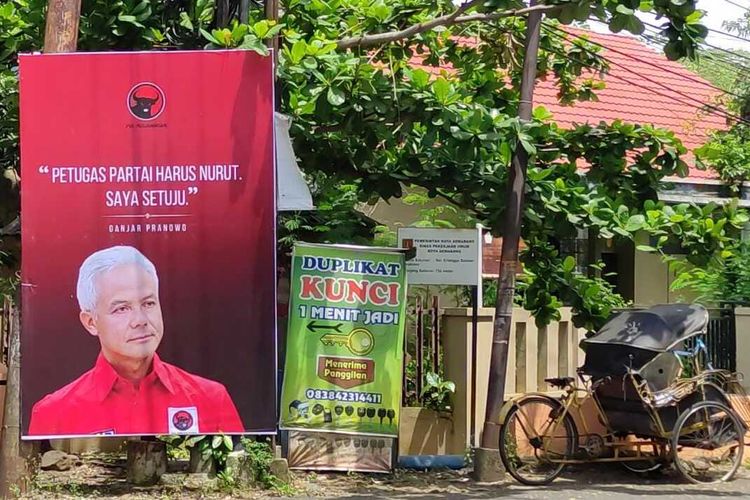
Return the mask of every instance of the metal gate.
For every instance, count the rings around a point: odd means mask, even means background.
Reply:
[[[710,362],[712,367],[716,369],[724,369],[732,371],[736,371],[736,327],[734,313],[734,308],[709,309],[710,316],[707,328],[707,333],[698,337],[702,339],[707,349]],[[686,348],[694,348],[694,340],[691,339],[686,344]]]

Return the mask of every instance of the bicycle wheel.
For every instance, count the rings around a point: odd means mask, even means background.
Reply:
[[[745,430],[732,410],[724,404],[713,401],[704,401],[692,405],[680,416],[675,426],[671,444],[674,463],[678,471],[689,481],[695,483],[710,483],[730,480],[742,462]]]
[[[501,427],[499,447],[501,459],[506,469],[513,478],[525,485],[542,485],[550,483],[562,472],[564,465],[558,461],[572,456],[577,445],[577,431],[572,417],[567,413],[560,422],[559,417],[563,408],[557,401],[542,397],[532,397],[521,401],[509,411]]]
[[[639,474],[644,474],[650,472],[655,471],[659,469],[663,466],[663,463],[653,460],[644,460],[642,461],[627,461],[619,462],[624,468],[631,472]]]
[[[652,453],[650,456],[645,454],[642,449],[640,451],[631,453],[638,453],[644,458],[641,460],[626,460],[619,462],[621,466],[633,473],[640,474],[644,474],[658,470],[665,465],[663,454],[661,453],[662,447],[666,447],[667,443],[660,444],[656,443],[652,445]],[[626,457],[631,455],[625,454]]]

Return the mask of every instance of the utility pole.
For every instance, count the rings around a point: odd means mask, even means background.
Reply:
[[[509,341],[518,264],[519,245],[523,212],[523,198],[528,160],[528,154],[519,143],[513,155],[508,183],[505,215],[502,227],[503,236],[496,302],[496,315],[493,326],[493,339],[485,420],[481,442],[481,448],[496,450],[499,442],[499,415],[504,397]],[[532,117],[534,88],[536,79],[538,53],[542,13],[537,10],[528,14],[526,32],[525,51],[518,114],[521,122],[529,122]],[[536,5],[538,0],[530,0],[530,6]]]
[[[8,375],[2,431],[2,441],[0,441],[0,498],[8,498],[24,491],[31,478],[27,458],[32,452],[33,445],[23,445],[21,441],[20,382],[20,291],[15,298],[9,340]],[[77,45],[81,0],[48,0],[48,4],[43,51],[47,53],[62,52],[75,52]]]

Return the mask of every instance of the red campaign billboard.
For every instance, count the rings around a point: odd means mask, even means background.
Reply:
[[[24,437],[107,435],[137,435],[274,432],[276,419],[275,196],[272,58],[247,51],[199,51],[189,52],[40,54],[20,56],[20,89],[22,185],[22,410]]]

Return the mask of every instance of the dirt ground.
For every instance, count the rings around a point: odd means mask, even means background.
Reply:
[[[25,498],[78,498],[82,497],[115,498],[126,500],[148,498],[262,498],[287,496],[329,498],[438,498],[465,499],[478,498],[561,499],[568,500],[596,497],[615,499],[643,497],[685,497],[689,498],[750,497],[750,469],[744,466],[733,481],[716,485],[691,485],[684,482],[676,472],[670,470],[642,475],[637,475],[626,471],[616,464],[580,466],[568,469],[564,475],[547,487],[525,487],[510,480],[495,484],[479,484],[470,479],[468,470],[458,471],[432,471],[428,472],[397,470],[391,474],[363,474],[295,472],[292,484],[279,489],[264,490],[231,488],[215,480],[206,481],[206,477],[172,474],[167,475],[175,480],[167,484],[144,488],[135,487],[126,482],[124,457],[98,455],[83,457],[82,463],[71,470],[63,472],[44,471],[39,474]],[[178,461],[170,466],[170,472],[178,473],[187,465]]]

